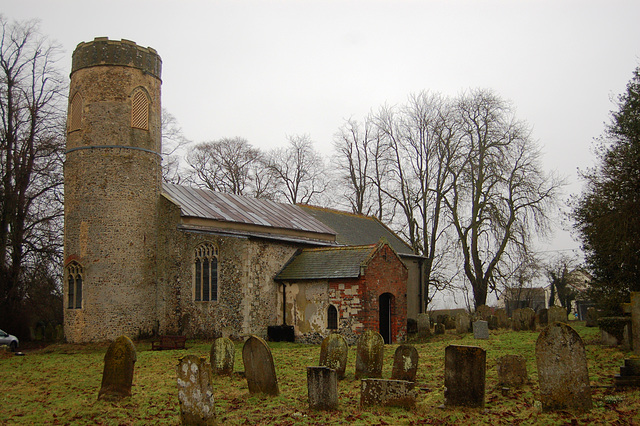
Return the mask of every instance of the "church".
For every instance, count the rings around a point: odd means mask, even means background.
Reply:
[[[123,334],[133,338],[170,334],[209,338],[226,335],[236,338],[252,334],[265,337],[269,326],[292,325],[298,341],[316,341],[332,331],[353,337],[368,328],[380,331],[387,343],[402,341],[407,331],[407,321],[422,312],[422,257],[376,218],[305,205],[293,205],[165,183],[161,181],[161,58],[154,49],[141,47],[130,41],[99,38],[78,45],[73,54],[69,98],[64,189],[65,197],[64,264],[64,334],[67,342],[109,341]]]

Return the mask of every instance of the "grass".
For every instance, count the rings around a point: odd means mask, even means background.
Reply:
[[[474,340],[472,335],[447,334],[413,342],[420,356],[417,384],[419,391],[417,406],[411,411],[395,408],[359,408],[359,381],[354,379],[355,349],[350,347],[347,377],[339,383],[339,410],[334,412],[317,412],[308,409],[305,367],[318,364],[319,346],[285,343],[270,343],[276,366],[281,394],[277,397],[249,396],[245,378],[240,374],[216,378],[214,384],[217,419],[219,424],[351,424],[356,425],[383,424],[536,424],[553,425],[576,424],[640,424],[640,389],[617,390],[613,388],[613,378],[629,353],[599,345],[599,329],[585,327],[580,323],[573,323],[586,345],[594,405],[591,412],[579,416],[566,412],[542,413],[540,408],[534,350],[538,332],[491,331],[490,340]],[[178,357],[188,354],[208,355],[211,341],[187,341],[187,350],[169,351],[151,351],[150,342],[136,342],[137,354],[132,397],[116,402],[97,401],[106,344],[71,345],[57,344],[27,354],[0,360],[0,424],[76,424],[109,425],[180,424],[175,369]],[[484,409],[443,409],[444,349],[449,344],[482,346],[487,352],[486,405]],[[530,384],[505,396],[497,386],[496,359],[505,354],[521,354],[526,357]],[[386,345],[383,377],[390,378],[393,354],[397,345]],[[235,371],[243,371],[241,355],[242,343],[237,343]]]

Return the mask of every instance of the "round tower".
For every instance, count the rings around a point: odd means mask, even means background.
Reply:
[[[109,340],[123,334],[133,338],[151,333],[156,322],[156,253],[159,199],[161,187],[161,59],[154,49],[141,47],[128,40],[117,41],[97,37],[93,42],[80,43],[73,54],[70,83],[64,188],[65,206],[64,277],[65,338],[72,342]]]

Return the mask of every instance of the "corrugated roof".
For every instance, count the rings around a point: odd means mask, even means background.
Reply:
[[[305,205],[298,205],[317,219],[333,229],[337,234],[336,240],[339,244],[346,245],[365,245],[376,244],[381,238],[385,238],[387,242],[393,249],[396,253],[404,255],[416,255],[411,247],[376,218],[374,217],[349,213],[336,210]]]
[[[216,220],[220,221],[249,224],[273,228],[288,229],[309,232],[335,235],[335,231],[296,205],[278,203],[268,200],[247,197],[178,185],[163,183],[163,191],[166,196],[181,208],[181,216]]]
[[[360,274],[360,268],[376,249],[376,245],[368,245],[366,246],[355,246],[309,249],[304,249],[294,256],[291,262],[285,266],[281,272],[274,278],[277,280],[305,280],[339,278],[357,278]]]

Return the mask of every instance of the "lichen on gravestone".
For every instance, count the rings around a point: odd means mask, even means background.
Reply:
[[[132,341],[126,336],[120,336],[109,346],[104,358],[104,367],[101,388],[99,392],[98,399],[115,400],[131,396],[131,391],[133,376],[134,366],[137,359],[136,350]]]
[[[207,426],[216,424],[212,377],[211,367],[204,356],[188,355],[180,358],[176,367],[178,394],[180,407],[181,423],[187,425],[198,425]]]
[[[320,350],[320,354],[319,365],[335,369],[338,379],[343,379],[345,376],[346,367],[348,356],[348,346],[346,341],[342,335],[335,333],[333,333],[323,339]]]
[[[231,375],[233,374],[235,358],[235,347],[232,341],[227,337],[220,337],[215,340],[210,349],[210,361],[212,372],[216,375]]]
[[[394,360],[391,379],[394,380],[401,380],[415,382],[418,366],[418,361],[419,357],[417,349],[411,345],[399,345],[394,354]]]
[[[365,330],[359,337],[356,350],[356,366],[355,377],[358,379],[371,377],[372,378],[381,378],[382,372],[384,353],[384,339],[378,332],[371,330]]]

